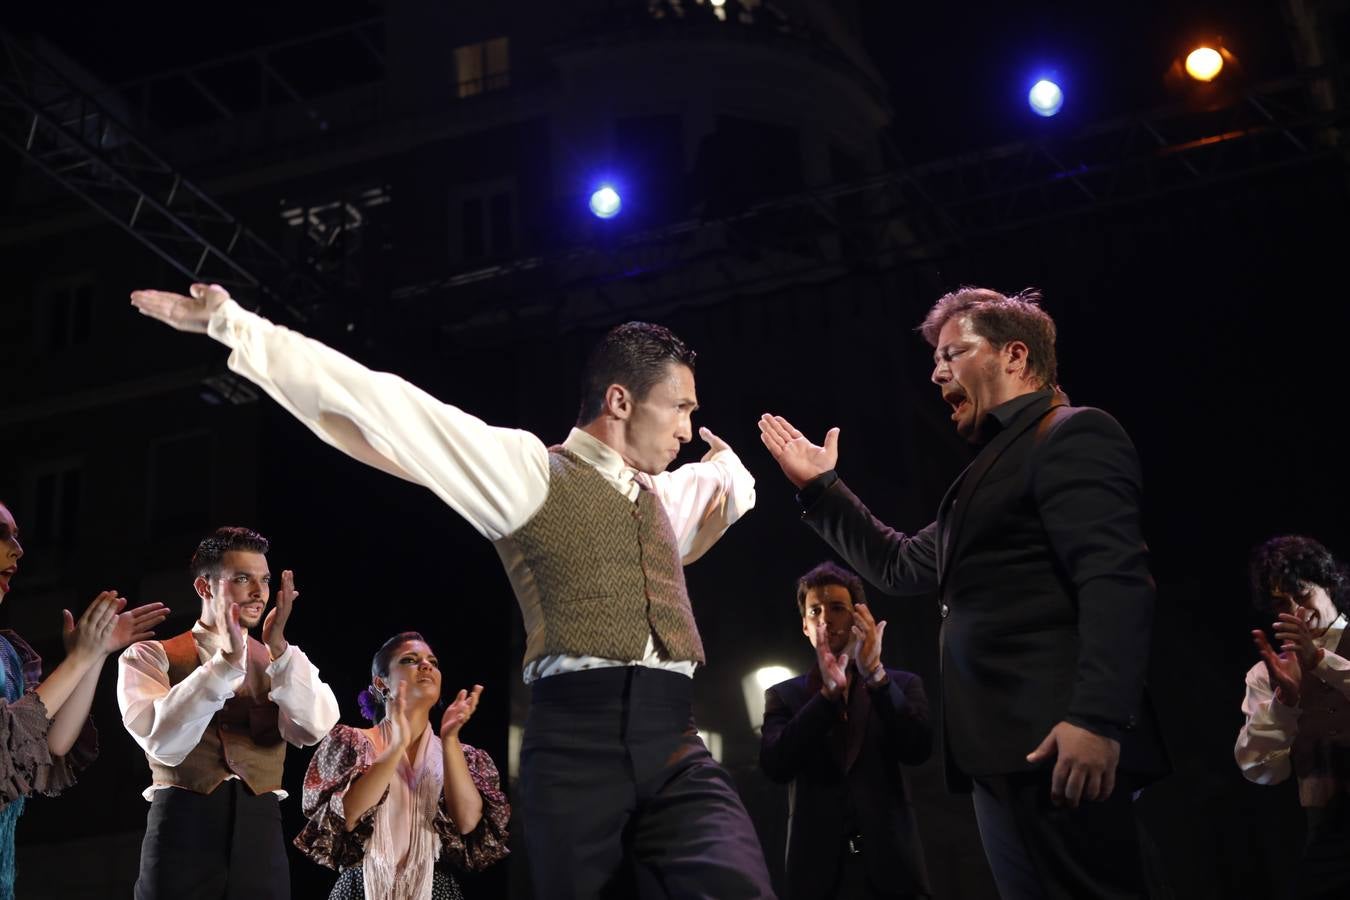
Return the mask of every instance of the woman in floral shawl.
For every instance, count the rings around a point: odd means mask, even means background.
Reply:
[[[15,830],[27,797],[35,793],[53,796],[75,783],[75,776],[97,756],[97,736],[88,714],[99,674],[109,655],[134,641],[151,638],[153,628],[169,614],[163,603],[148,604],[123,613],[126,601],[114,591],[104,591],[97,596],[77,623],[69,611],[63,611],[66,657],[45,680],[41,679],[42,663],[36,652],[12,630],[0,630],[0,900],[13,900],[15,893]],[[0,603],[6,598],[24,552],[19,540],[19,529],[8,507],[0,502]]]
[[[459,732],[475,710],[483,687],[460,691],[442,715],[439,732],[430,728],[429,714],[441,697],[441,675],[436,657],[419,633],[406,631],[388,640],[373,657],[371,685],[358,698],[365,717],[375,724],[366,730],[337,725],[314,754],[305,777],[302,808],[309,821],[294,842],[311,860],[341,871],[329,900],[461,900],[462,894],[449,868],[479,870],[506,856],[509,805],[500,789],[497,770],[487,753],[459,742]]]

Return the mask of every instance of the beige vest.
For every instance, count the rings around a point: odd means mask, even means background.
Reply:
[[[245,679],[235,693],[213,717],[206,727],[198,744],[178,766],[167,766],[147,756],[155,785],[170,785],[203,794],[210,794],[231,774],[238,776],[254,794],[258,795],[281,788],[286,744],[278,729],[278,706],[267,697],[271,687],[266,671],[270,657],[264,645],[249,637]],[[196,644],[190,631],[161,642],[168,658],[170,686],[178,684],[201,665]]]
[[[549,450],[550,482],[546,501],[525,526],[494,543],[506,567],[522,611],[526,633],[525,665],[547,655],[591,656],[615,660],[641,660],[651,633],[661,656],[672,661],[706,661],[687,594],[676,536],[659,498],[643,488],[635,504],[617,491],[595,468],[560,446]]]

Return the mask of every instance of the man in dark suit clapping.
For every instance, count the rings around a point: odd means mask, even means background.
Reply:
[[[774,781],[790,782],[785,900],[915,900],[931,896],[923,855],[901,767],[923,763],[931,755],[932,733],[922,681],[916,674],[883,666],[880,654],[885,621],[877,623],[866,606],[862,581],[858,576],[826,561],[797,580],[797,603],[804,633],[815,649],[818,663],[808,673],[772,686],[766,693],[760,757],[761,768]]]
[[[909,536],[880,523],[837,476],[838,428],[815,446],[782,417],[766,415],[759,421],[763,441],[799,494],[804,520],[864,577],[890,594],[939,596],[942,616],[943,729],[949,785],[972,792],[983,844],[1003,898],[1123,898],[1144,896],[1142,868],[1131,806],[1132,791],[1167,768],[1144,689],[1155,593],[1140,525],[1141,474],[1135,449],[1120,425],[1101,409],[1070,407],[1056,384],[1055,325],[1033,292],[1010,297],[990,290],[965,287],[938,300],[920,329],[935,351],[933,376],[959,433],[981,449],[948,491],[933,523]]]

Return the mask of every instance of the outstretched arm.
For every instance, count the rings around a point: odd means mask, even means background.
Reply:
[[[935,525],[931,525],[910,536],[881,523],[837,476],[839,428],[831,428],[821,445],[814,445],[784,417],[765,414],[759,421],[762,441],[793,484],[799,488],[804,522],[814,530],[864,578],[890,594],[909,595],[929,593],[938,587]]]
[[[433,397],[393,374],[372,371],[329,347],[244,310],[219,286],[196,284],[187,295],[151,290],[133,292],[132,303],[141,313],[187,333],[206,333],[232,349],[229,367],[256,384],[327,443],[373,467],[429,488],[480,532],[493,541],[523,526],[544,501],[548,484],[547,449],[536,436],[520,430],[494,427]]]

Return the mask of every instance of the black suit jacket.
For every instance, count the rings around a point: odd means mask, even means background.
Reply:
[[[1022,772],[1032,768],[1024,758],[1063,719],[1122,742],[1121,771],[1149,777],[1166,771],[1166,760],[1144,692],[1155,592],[1140,524],[1141,474],[1135,448],[1119,424],[1103,410],[1064,406],[1062,396],[1045,390],[1031,398],[981,450],[947,493],[932,524],[911,536],[880,523],[840,480],[826,487],[803,514],[804,519],[867,580],[892,595],[940,593],[943,621],[941,636],[943,723],[950,786],[967,790],[968,777]]]
[[[932,733],[927,714],[928,704],[920,677],[906,671],[887,669],[888,683],[868,689],[856,677],[849,691],[847,714],[843,702],[824,699],[818,672],[813,671],[767,689],[760,753],[760,766],[773,781],[790,782],[788,838],[786,852],[786,897],[790,900],[832,898],[847,837],[861,835],[862,856],[871,882],[885,890],[923,895],[930,893],[921,846],[900,765],[921,763],[931,755]]]

